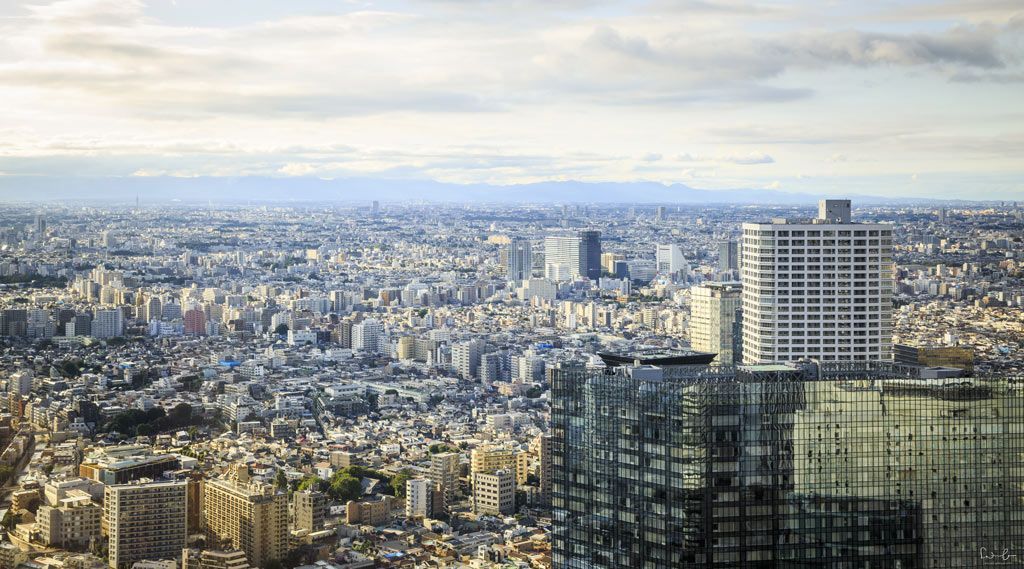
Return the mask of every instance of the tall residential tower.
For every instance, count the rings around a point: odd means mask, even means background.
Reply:
[[[506,271],[508,281],[517,282],[530,279],[532,275],[532,254],[530,241],[522,239],[513,239],[507,246],[507,260]]]
[[[775,219],[768,223],[743,223],[742,269],[743,305],[743,358],[746,363],[784,362],[807,358],[826,360],[874,360],[891,358],[892,314],[892,225],[851,222],[849,200],[822,200],[817,218],[804,220]]]
[[[113,568],[130,567],[137,561],[173,559],[180,557],[187,539],[187,481],[159,481],[143,480],[127,484],[105,486],[103,509],[104,523],[109,534],[109,566]]]

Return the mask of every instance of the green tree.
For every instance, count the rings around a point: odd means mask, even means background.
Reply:
[[[331,496],[335,499],[342,502],[346,502],[357,499],[362,495],[362,489],[360,480],[346,473],[340,473],[340,475],[335,475],[332,479],[329,489]]]
[[[279,490],[287,490],[288,484],[288,479],[283,469],[278,469],[275,478],[275,484]]]
[[[343,468],[339,473],[335,473],[335,476],[339,476],[345,474],[358,478],[372,478],[387,483],[389,482],[390,478],[387,474],[364,466],[357,465],[354,465]]]
[[[79,362],[72,360],[65,360],[59,364],[59,369],[64,376],[71,378],[77,377],[81,374]]]
[[[21,521],[22,515],[13,513],[13,510],[8,510],[4,517],[0,522],[0,523],[8,532],[12,532],[14,529]]]
[[[393,477],[390,482],[390,485],[393,490],[395,497],[403,499],[406,497],[406,483],[411,477],[411,471],[404,469]]]
[[[186,403],[181,403],[173,407],[166,418],[166,424],[162,427],[171,429],[184,427],[190,424],[192,420],[192,406]]]
[[[444,443],[437,443],[430,445],[428,450],[430,454],[438,454],[457,451],[458,450]]]
[[[324,491],[327,486],[327,482],[318,476],[307,476],[298,485],[298,491]]]
[[[298,567],[312,563],[313,559],[308,559],[307,554],[304,554],[302,550],[298,549],[287,552],[282,563],[285,567]]]

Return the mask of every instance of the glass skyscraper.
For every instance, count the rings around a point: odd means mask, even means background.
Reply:
[[[673,367],[634,366],[603,370],[563,367],[553,372],[553,567],[577,569],[718,567],[923,568],[981,567],[1011,561],[1024,566],[1024,396],[1018,382],[1005,378],[915,379],[915,369],[884,362],[832,362],[815,364],[732,367],[685,366]]]
[[[600,231],[588,230],[579,232],[580,246],[580,261],[581,273],[588,278],[595,281],[601,277],[601,235]]]

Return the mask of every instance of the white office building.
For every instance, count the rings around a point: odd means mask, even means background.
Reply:
[[[519,299],[524,301],[533,302],[535,298],[540,300],[553,302],[557,298],[558,288],[557,284],[553,280],[532,278],[521,282],[523,284],[515,290]]]
[[[317,345],[317,334],[315,330],[293,330],[289,329],[287,335],[287,341],[289,345],[296,346],[296,345],[300,346],[308,344]]]
[[[25,396],[30,394],[33,386],[34,374],[30,369],[12,374],[8,381],[8,393],[19,396]]]
[[[686,279],[689,275],[689,266],[679,246],[674,244],[659,244],[656,248],[656,269],[658,274],[668,276],[674,278],[681,278]]]
[[[741,265],[743,309],[743,358],[745,363],[783,362],[806,358],[826,360],[860,360],[889,359],[891,355],[893,278],[892,273],[892,225],[851,222],[849,200],[822,200],[817,219],[799,220],[774,219],[769,223],[743,223],[742,261]]]
[[[545,278],[558,282],[584,277],[596,280],[601,276],[601,248],[600,231],[581,231],[573,235],[555,235],[546,237],[544,243],[545,265]]]

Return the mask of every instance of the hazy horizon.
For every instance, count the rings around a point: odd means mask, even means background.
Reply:
[[[685,207],[714,206],[810,207],[828,194],[768,189],[745,188],[709,190],[678,184],[665,185],[654,182],[599,183],[570,181],[558,181],[502,186],[495,185],[442,183],[429,180],[398,180],[367,178],[330,180],[305,177],[288,181],[276,177],[179,177],[73,178],[39,177],[0,177],[0,203],[97,202],[132,204],[139,199],[146,204],[189,203],[334,203],[367,204],[372,202],[413,204],[427,203],[477,205],[494,204],[515,205],[588,204],[604,206],[627,205],[649,206],[657,204]],[[837,197],[852,199],[859,206],[894,205],[919,205],[1018,204],[1018,200],[982,196],[971,198],[935,198],[847,193]]]

